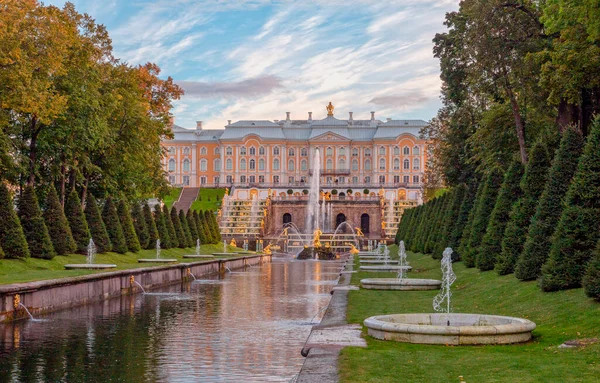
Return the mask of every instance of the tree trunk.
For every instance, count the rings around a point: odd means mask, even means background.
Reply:
[[[528,161],[525,142],[525,130],[523,122],[518,103],[514,94],[511,88],[507,85],[506,91],[510,101],[513,114],[515,121],[516,132],[518,140],[521,160],[522,164],[526,164]]]

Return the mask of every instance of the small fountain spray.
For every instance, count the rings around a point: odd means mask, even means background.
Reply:
[[[397,277],[400,281],[406,277],[406,270],[403,266],[408,266],[407,255],[406,253],[404,241],[400,241],[398,255],[399,253],[399,266],[402,266],[401,267],[398,273]]]
[[[200,239],[197,239],[196,244],[196,255],[200,255]]]
[[[227,253],[227,244],[226,240],[223,240],[223,253]]]
[[[446,248],[443,253],[443,257],[441,261],[441,267],[443,275],[441,289],[440,293],[433,299],[433,307],[436,312],[444,312],[449,314],[451,309],[451,297],[452,295],[450,287],[456,280],[456,274],[453,272],[451,256],[453,252],[451,248]]]
[[[94,264],[95,258],[97,251],[97,249],[92,238],[91,240],[91,237],[87,248],[87,257],[86,262],[87,260],[87,265],[91,265]]]
[[[157,239],[156,244],[156,259],[160,259],[161,249],[161,244],[160,239]]]

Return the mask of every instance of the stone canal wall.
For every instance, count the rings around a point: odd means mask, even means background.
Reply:
[[[242,257],[186,263],[180,263],[163,266],[149,267],[93,274],[75,277],[4,285],[0,285],[0,321],[9,321],[21,318],[27,315],[24,309],[14,310],[15,297],[18,293],[20,302],[35,316],[92,302],[125,295],[138,293],[142,290],[135,282],[140,284],[147,289],[193,279],[189,272],[193,273],[197,278],[226,272],[226,267],[232,270],[252,266],[271,261],[271,255],[252,255]]]

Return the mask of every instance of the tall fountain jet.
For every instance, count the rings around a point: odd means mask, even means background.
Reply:
[[[321,161],[318,147],[315,151],[313,161],[313,170],[309,192],[309,199],[306,220],[306,234],[312,234],[317,227],[318,229],[319,211],[319,203],[320,181],[320,171]]]

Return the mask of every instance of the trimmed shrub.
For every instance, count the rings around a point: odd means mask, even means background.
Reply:
[[[72,235],[76,245],[76,251],[81,254],[86,254],[89,241],[91,236],[90,232],[80,199],[76,190],[72,190],[67,199],[65,205],[65,214],[67,218]]]
[[[210,211],[211,220],[214,228],[215,243],[218,243],[222,241],[219,225],[216,216],[213,211]]]
[[[369,195],[370,192],[369,189],[364,189],[363,192],[364,195]]]
[[[477,189],[476,184],[469,185],[465,185],[465,189],[463,196],[458,212],[457,218],[453,223],[451,228],[447,246],[453,249],[452,258],[453,262],[459,261],[460,259],[459,247],[461,239],[469,218],[469,214],[472,209]]]
[[[451,235],[460,212],[460,207],[465,195],[466,187],[464,184],[460,184],[452,190],[449,198],[449,202],[442,221],[441,224],[439,236],[435,245],[432,256],[435,259],[442,259],[442,254],[445,248],[450,246]]]
[[[206,244],[210,243],[204,226],[203,221],[201,218],[201,214],[197,211],[194,211],[193,215],[196,226],[199,233],[199,237],[201,241],[201,243]]]
[[[190,208],[186,214],[186,222],[190,230],[191,235],[195,246],[196,240],[201,238],[198,232],[198,228],[193,214],[193,212]]]
[[[180,209],[178,218],[182,224],[182,230],[186,247],[190,247],[194,246],[195,242],[195,240],[192,235],[191,230],[188,224],[187,225],[187,220],[185,214],[183,210],[181,210]]]
[[[154,218],[156,226],[158,233],[158,237],[160,240],[162,249],[167,249],[171,248],[171,243],[169,233],[166,222],[165,217],[162,211],[160,204],[156,204],[154,211]]]
[[[22,194],[18,202],[18,213],[26,240],[29,246],[30,255],[35,258],[50,259],[54,258],[56,254],[41,212],[35,192],[32,186],[28,185],[24,189]]]
[[[586,272],[583,279],[583,285],[586,295],[600,302],[600,242],[599,242],[596,249],[595,255],[589,263],[587,267]]]
[[[4,183],[0,182],[0,246],[3,250],[3,255],[0,259],[5,258],[16,259],[30,257],[29,247],[18,216],[14,209],[14,205],[8,189]]]
[[[331,192],[332,195],[337,195],[338,193],[337,189],[333,189]]]
[[[187,243],[184,231],[182,227],[184,223],[181,221],[176,209],[173,205],[170,212],[170,216],[178,242],[178,248],[185,248]]]
[[[50,185],[46,199],[46,208],[43,214],[44,220],[55,251],[59,255],[65,255],[75,252],[77,248],[66,217],[64,213],[63,208],[60,202],[55,188],[53,184]]]
[[[455,260],[465,260],[464,255],[468,252],[469,248],[469,242],[471,235],[474,220],[477,207],[482,196],[483,192],[486,183],[483,179],[478,185],[476,193],[472,201],[470,209],[468,212],[468,217],[465,225],[462,231],[458,249],[458,253]],[[475,267],[474,260],[468,259],[465,261],[466,267]]]
[[[308,195],[309,194],[309,190],[305,189],[304,188],[302,192],[304,195]]]
[[[288,195],[292,195],[293,194],[293,190],[292,189],[288,189],[287,192]]]
[[[535,214],[530,225],[527,238],[522,251],[515,266],[515,276],[521,280],[533,280],[538,278],[541,272],[542,265],[546,262],[551,246],[551,237],[555,230],[563,210],[564,200],[570,184],[577,168],[577,164],[583,148],[584,140],[578,129],[569,128],[564,131],[562,139],[549,172],[548,181],[538,203]]]
[[[447,207],[448,199],[448,193],[447,193],[440,197],[439,198],[438,205],[433,214],[432,222],[428,225],[429,229],[426,239],[424,243],[424,253],[432,253],[435,247],[436,240],[438,235],[438,230],[441,225],[443,220],[442,217],[444,214]]]
[[[347,189],[346,194],[347,192],[347,195],[351,196],[353,192],[353,190],[351,189]]]
[[[86,205],[84,210],[91,236],[97,248],[97,253],[104,253],[112,250],[112,245],[105,225],[102,219],[96,200],[92,194],[88,191],[86,199]]]
[[[542,274],[540,280],[540,286],[545,291],[552,291],[580,287],[587,264],[591,258],[597,242],[600,236],[600,120],[596,119],[593,124],[578,165],[577,171],[569,188],[566,198],[566,206],[562,214],[556,231],[553,236],[553,241],[548,261],[542,268]]]
[[[0,249],[0,259],[3,259],[5,256],[5,254],[1,246]]]
[[[129,208],[126,201],[122,199],[119,202],[117,206],[117,213],[119,217],[119,221],[123,230],[123,232],[128,250],[135,253],[141,250],[141,246],[131,217]],[[139,205],[136,204],[140,212],[141,214],[141,209],[139,209]],[[143,219],[140,221],[143,223]]]
[[[112,251],[122,254],[126,253],[128,249],[123,230],[116,209],[115,205],[111,197],[108,197],[104,205],[102,213],[102,218],[112,246]]]
[[[162,211],[162,212],[169,235],[169,239],[170,243],[169,247],[172,248],[179,247],[179,239],[178,239],[170,213],[169,209],[166,204],[163,204]],[[183,245],[184,245],[185,248],[185,242]]]
[[[135,202],[132,209],[132,219],[134,228],[141,248],[145,249],[148,247],[149,239],[149,235],[144,216],[144,213],[140,204]]]
[[[144,249],[152,249],[156,248],[156,241],[158,240],[159,236],[155,220],[152,213],[151,209],[147,202],[145,202],[143,207],[143,211],[145,226],[147,230],[148,237],[148,241]]]
[[[501,184],[503,176],[499,171],[493,170],[487,177],[484,183],[484,187],[480,198],[477,202],[469,239],[466,251],[462,254],[466,267],[474,267],[476,264],[476,259],[481,241],[486,231],[491,212],[492,212],[499,188]]]

